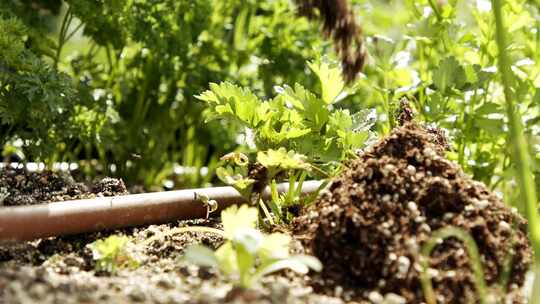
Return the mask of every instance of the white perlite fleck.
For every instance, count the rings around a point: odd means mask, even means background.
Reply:
[[[433,149],[429,148],[425,148],[423,151],[424,156],[431,158],[435,157],[436,156],[436,152]]]
[[[407,275],[411,263],[408,257],[404,256],[400,256],[398,259],[398,272],[397,276],[403,278]]]
[[[389,293],[385,295],[384,299],[383,304],[404,304],[406,303],[406,299],[405,298],[394,293]]]
[[[384,300],[383,296],[378,292],[376,291],[371,291],[368,296],[368,298],[372,303],[377,304],[382,304]]]
[[[414,221],[417,223],[421,223],[425,221],[427,219],[423,216],[418,216],[414,218]]]
[[[498,225],[501,230],[505,231],[509,231],[511,230],[511,226],[505,221],[500,221]]]
[[[476,200],[474,203],[477,208],[481,210],[487,208],[485,207],[489,206],[489,201],[485,200]]]
[[[414,212],[418,211],[418,208],[416,203],[412,201],[409,201],[407,204],[407,206],[410,211]]]

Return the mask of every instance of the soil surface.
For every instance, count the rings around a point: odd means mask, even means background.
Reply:
[[[532,257],[526,234],[526,221],[483,185],[470,179],[458,166],[444,158],[448,143],[440,131],[423,128],[403,117],[403,125],[360,155],[358,160],[351,162],[312,205],[304,209],[293,224],[294,240],[292,250],[297,253],[307,252],[318,257],[324,264],[323,273],[300,276],[290,272],[282,272],[264,278],[257,289],[249,292],[234,290],[230,280],[213,269],[196,267],[182,259],[185,247],[198,242],[215,249],[223,242],[219,236],[198,232],[171,234],[171,229],[193,225],[220,228],[220,223],[214,219],[186,221],[65,237],[48,238],[12,245],[0,245],[0,303],[322,303],[364,303],[387,304],[422,303],[424,299],[419,280],[419,251],[436,229],[455,225],[469,233],[478,245],[486,280],[491,290],[498,286],[500,294],[492,293],[509,303],[522,303],[521,288]],[[106,178],[90,186],[75,182],[70,176],[47,172],[30,173],[20,169],[6,169],[0,172],[0,199],[4,206],[43,203],[53,201],[128,193],[121,180]],[[438,303],[475,303],[477,299],[466,248],[457,239],[451,238],[440,242],[430,256],[430,272]],[[130,237],[128,252],[141,265],[134,269],[122,269],[113,274],[96,271],[89,244],[112,234],[121,234]],[[507,283],[498,284],[508,267]]]
[[[422,303],[424,299],[419,279],[419,253],[422,247],[437,229],[450,226],[461,228],[473,237],[478,247],[487,284],[495,288],[503,277],[505,266],[510,264],[506,284],[498,285],[501,294],[495,296],[500,300],[505,297],[506,303],[519,303],[524,302],[519,291],[532,259],[531,251],[527,237],[526,221],[481,183],[475,182],[454,163],[443,157],[448,146],[441,131],[426,129],[412,122],[404,121],[404,125],[361,154],[358,160],[351,162],[343,172],[332,182],[328,190],[296,220],[296,234],[302,236],[307,252],[318,257],[325,266],[321,275],[314,279],[317,290],[333,290],[338,286],[352,294],[352,298],[368,300],[375,303],[383,303],[384,296],[390,294],[397,300],[391,303]],[[437,245],[430,256],[428,273],[433,277],[432,281],[438,303],[476,303],[477,298],[467,250],[456,238],[448,238]]]
[[[0,245],[0,304],[25,303],[243,303],[345,303],[341,298],[314,293],[308,276],[300,276],[286,272],[264,278],[258,290],[247,292],[234,290],[230,280],[212,269],[198,267],[182,260],[184,250],[188,245],[200,243],[215,249],[222,243],[221,237],[212,234],[191,232],[171,235],[170,229],[193,225],[220,228],[220,223],[214,219],[204,220],[182,221],[165,225],[155,225],[104,232],[43,239],[12,245]],[[76,183],[69,175],[46,172],[28,172],[22,169],[9,168],[0,172],[0,189],[4,189],[4,206],[44,203],[62,200],[126,194],[125,186],[121,180],[106,178],[91,185]],[[113,275],[94,270],[95,262],[87,245],[96,240],[105,238],[112,234],[122,234],[131,238],[127,251],[141,265],[135,269],[122,269]]]
[[[8,166],[0,170],[0,206],[30,205],[75,199],[92,198],[99,196],[124,195],[128,193],[122,180],[119,179],[107,178],[102,179],[89,186],[83,183],[76,182],[69,173],[65,172],[54,173],[50,171],[30,172],[23,168],[15,168]]]

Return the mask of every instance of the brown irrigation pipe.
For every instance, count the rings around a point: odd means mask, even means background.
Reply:
[[[218,211],[234,204],[244,202],[240,194],[232,187],[215,187],[128,195],[66,201],[46,204],[26,206],[4,207],[0,208],[0,241],[21,241],[47,237],[74,234],[148,224],[159,224],[177,220],[205,218],[207,210],[200,201],[195,199],[195,193],[206,196],[218,202]],[[302,193],[314,193],[321,185],[321,181],[308,181],[303,184]],[[288,191],[289,183],[278,184],[278,192],[282,193]],[[262,195],[266,200],[269,196],[269,188]]]

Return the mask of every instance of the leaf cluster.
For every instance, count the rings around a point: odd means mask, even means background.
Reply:
[[[93,259],[96,261],[95,268],[98,271],[103,271],[114,274],[118,269],[127,268],[137,268],[139,264],[128,252],[127,249],[130,239],[126,236],[111,235],[105,239],[97,240],[87,246],[92,250]]]
[[[38,32],[29,28],[17,17],[4,13],[0,13],[0,47],[2,55],[0,59],[0,146],[14,140],[22,140],[27,157],[40,158],[46,158],[56,153],[65,142],[73,141],[84,138],[91,138],[98,133],[106,118],[102,113],[100,105],[85,103],[81,93],[71,77],[53,68],[44,58],[53,56],[54,44],[47,38],[40,38]],[[91,115],[93,120],[84,119],[86,115]]]
[[[343,82],[339,69],[324,63],[318,64],[312,63],[308,65],[318,78],[321,85],[321,94],[315,94],[298,83],[292,88],[288,86],[276,87],[278,94],[272,99],[263,101],[248,89],[226,82],[218,84],[211,84],[209,90],[196,97],[207,103],[208,109],[207,115],[208,120],[223,119],[236,122],[253,131],[257,148],[261,150],[284,148],[307,156],[311,162],[326,162],[344,159],[356,150],[362,147],[370,135],[370,128],[374,122],[368,111],[352,114],[346,109],[336,109],[335,105],[349,93],[345,91]]]
[[[271,273],[286,269],[290,269],[301,274],[307,273],[311,269],[319,272],[322,267],[321,263],[314,257],[302,255],[289,255],[289,248],[290,238],[287,234],[275,233],[265,235],[256,229],[257,217],[257,210],[246,205],[239,207],[233,206],[223,211],[221,216],[226,240],[215,252],[208,248],[200,245],[195,245],[188,248],[185,253],[185,258],[189,261],[202,266],[215,267],[221,270],[224,274],[236,278],[238,286],[245,288],[252,288],[259,282],[261,278]]]

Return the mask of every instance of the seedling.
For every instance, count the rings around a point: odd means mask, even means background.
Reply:
[[[224,232],[225,243],[214,252],[205,246],[195,245],[188,248],[185,254],[185,259],[201,266],[215,267],[225,274],[235,278],[238,286],[245,288],[252,288],[266,275],[281,270],[288,269],[304,274],[310,270],[319,271],[323,268],[321,264],[316,258],[310,256],[289,254],[289,244],[291,239],[288,235],[280,233],[274,233],[266,235],[256,229],[256,225],[258,216],[257,209],[243,204],[240,208],[232,206],[222,212],[222,220]]]
[[[87,246],[92,250],[93,259],[96,261],[95,268],[98,271],[104,271],[113,274],[119,269],[124,268],[136,268],[140,264],[134,259],[130,255],[127,251],[127,246],[130,240],[129,238],[125,236],[111,235],[105,239],[97,240]]]
[[[420,261],[422,268],[420,276],[422,287],[427,304],[437,304],[436,296],[433,289],[430,276],[428,270],[429,264],[428,266],[429,257],[434,248],[441,240],[452,237],[456,238],[463,242],[470,258],[473,275],[474,283],[476,287],[479,299],[482,304],[487,303],[487,289],[479,253],[474,239],[466,232],[461,229],[454,227],[445,227],[434,232],[432,237],[428,241],[422,248],[422,255]]]
[[[206,219],[208,219],[209,215],[214,212],[218,209],[218,204],[216,200],[211,200],[208,196],[204,194],[200,194],[196,192],[194,192],[194,198],[196,201],[200,201],[207,209],[206,215]]]
[[[336,104],[350,94],[345,88],[340,69],[327,63],[308,63],[309,67],[318,78],[321,86],[321,94],[316,94],[296,83],[293,88],[288,86],[276,87],[277,95],[273,99],[264,101],[260,99],[248,89],[239,87],[227,82],[209,85],[211,89],[196,97],[207,103],[208,108],[207,112],[208,120],[219,119],[230,120],[252,131],[257,148],[256,161],[250,164],[248,155],[236,152],[228,154],[221,159],[227,163],[215,171],[222,181],[234,187],[254,206],[258,205],[270,224],[277,222],[286,222],[291,218],[286,208],[300,202],[301,184],[307,175],[329,177],[327,173],[319,167],[333,168],[341,161],[355,155],[355,151],[363,146],[371,135],[370,129],[374,123],[371,112],[367,111],[351,114],[349,110],[337,109]],[[268,185],[275,185],[278,180],[286,178],[292,183],[286,196],[279,197],[274,188],[272,199],[269,203],[271,213],[261,198],[261,191]]]
[[[344,89],[344,85],[339,68],[323,62],[318,64],[314,63],[308,65],[320,81],[322,94],[316,94],[296,83],[294,87],[284,86],[275,88],[278,94],[272,99],[263,101],[248,89],[226,82],[210,84],[210,89],[195,97],[207,103],[207,120],[222,119],[237,123],[253,131],[255,143],[259,151],[276,150],[283,148],[306,156],[309,163],[323,163],[342,160],[348,158],[350,152],[362,147],[371,134],[370,129],[375,123],[370,111],[361,111],[352,115],[349,110],[337,109],[336,104],[352,93]]]

